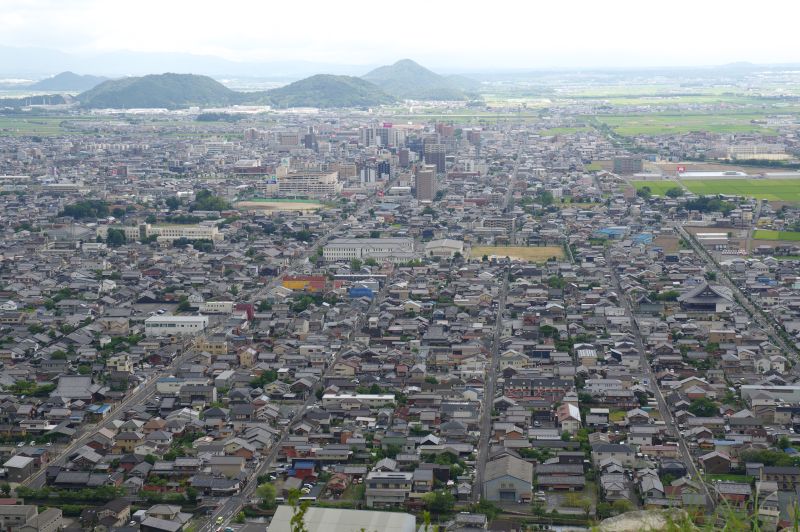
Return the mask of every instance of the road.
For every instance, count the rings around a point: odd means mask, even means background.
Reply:
[[[213,514],[207,523],[199,528],[197,532],[209,532],[215,529],[217,518],[222,517],[224,528],[242,509],[253,495],[258,485],[257,478],[261,475],[268,474],[292,427],[302,420],[305,411],[317,401],[316,396],[317,391],[323,388],[325,380],[329,375],[333,368],[341,359],[341,355],[349,349],[342,348],[332,360],[316,383],[303,404],[299,406],[290,422],[281,432],[280,438],[272,445],[269,452],[263,459],[258,467],[252,471],[248,477],[246,486],[240,491],[239,495],[227,499]],[[388,279],[379,293],[373,298],[368,310],[360,315],[357,321],[355,330],[360,330],[364,325],[370,313],[374,310],[385,295],[390,284]]]
[[[500,358],[501,335],[503,327],[503,318],[509,286],[509,267],[506,266],[503,284],[499,292],[496,323],[490,351],[490,356],[484,389],[484,395],[480,423],[480,436],[478,446],[478,455],[476,461],[476,474],[472,494],[472,500],[477,503],[481,498],[483,476],[488,456],[492,423],[493,400],[495,399],[497,374]]]
[[[680,453],[684,463],[693,478],[698,480],[702,486],[705,493],[709,512],[713,512],[716,503],[698,470],[694,460],[684,439],[681,435],[671,410],[667,405],[649,362],[639,328],[627,296],[623,292],[618,274],[609,259],[610,254],[606,253],[606,260],[612,272],[612,276],[617,293],[626,315],[630,320],[635,343],[640,356],[640,365],[644,375],[649,381],[648,387],[653,390],[661,419],[665,422],[667,433],[676,437]]]
[[[716,273],[716,282],[730,289],[737,301],[748,313],[754,321],[770,338],[774,343],[782,349],[787,356],[797,361],[798,350],[783,338],[779,326],[772,317],[767,318],[765,312],[753,303],[749,296],[742,292],[736,283],[732,281],[728,274],[702,245],[698,243],[694,237],[679,224],[673,226],[683,238],[702,259],[706,261],[710,271]]]
[[[82,446],[86,444],[96,431],[104,427],[110,427],[111,423],[121,417],[130,408],[141,404],[154,395],[157,382],[159,378],[170,374],[182,364],[196,354],[189,347],[193,339],[186,338],[181,345],[181,354],[176,357],[169,366],[158,372],[154,372],[144,384],[137,390],[113,407],[112,411],[100,424],[80,426],[76,433],[77,439],[74,440],[49,462],[49,465],[64,466],[69,460],[69,456]],[[46,480],[44,476],[45,468],[42,468],[29,477],[20,484],[27,487],[38,488],[43,486]]]
[[[321,377],[316,383],[303,404],[298,407],[289,423],[282,430],[279,437],[271,447],[269,452],[262,460],[259,466],[253,470],[247,478],[247,482],[238,495],[228,498],[210,517],[207,522],[198,528],[198,532],[211,532],[220,526],[224,528],[242,510],[254,493],[258,485],[257,478],[268,473],[291,429],[295,425],[301,420],[305,412],[316,400],[316,392],[323,387],[325,379],[340,360],[342,354],[348,349],[342,348],[326,367]],[[342,221],[323,235],[319,237],[303,256],[296,259],[284,268],[284,272],[300,265],[312,255],[318,247],[324,245],[346,223]],[[390,283],[388,278],[380,292],[374,296],[367,311],[362,313],[357,320],[355,330],[361,329],[370,313],[383,298],[388,290]],[[373,207],[377,198],[373,195],[356,210],[356,216],[363,214]],[[266,297],[268,290],[280,283],[282,274],[278,274],[266,287],[258,291]],[[222,525],[217,525],[217,520],[222,517]]]

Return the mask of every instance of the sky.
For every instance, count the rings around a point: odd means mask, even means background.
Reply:
[[[47,48],[80,55],[119,51],[192,53],[245,62],[274,61],[304,61],[353,65],[380,65],[408,57],[433,68],[450,71],[469,71],[507,69],[718,65],[732,62],[775,63],[800,62],[800,47],[796,43],[796,22],[800,13],[800,2],[789,1],[691,0],[552,1],[548,0],[409,0],[384,2],[356,0],[136,0],[0,0],[0,46]]]

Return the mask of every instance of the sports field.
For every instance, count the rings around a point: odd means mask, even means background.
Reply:
[[[512,259],[522,260],[530,262],[546,262],[550,257],[563,258],[563,249],[558,246],[524,247],[526,246],[476,246],[471,248],[471,259],[480,258],[484,256],[503,258],[508,257]]]
[[[291,199],[254,199],[250,200],[237,202],[235,206],[240,209],[257,210],[282,211],[311,211],[324,208],[324,205],[319,202],[313,200]]]
[[[649,187],[653,195],[665,196],[667,190],[674,188],[681,188],[679,183],[671,180],[660,180],[658,181],[633,181],[631,182],[637,191],[645,187]]]
[[[695,180],[685,179],[681,182],[696,195],[712,195],[721,194],[738,195],[773,201],[782,201],[794,203],[800,203],[800,179],[745,179]]]
[[[753,238],[759,240],[795,241],[800,241],[800,232],[788,231],[762,230],[755,230],[753,234]]]

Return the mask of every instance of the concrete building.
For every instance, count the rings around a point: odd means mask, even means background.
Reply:
[[[444,144],[436,143],[428,143],[426,142],[424,146],[424,160],[427,165],[433,165],[438,173],[444,173],[446,170],[446,147]]]
[[[197,316],[165,316],[151,316],[145,320],[145,332],[146,336],[164,336],[187,335],[193,335],[201,333],[208,327],[208,317],[203,315]]]
[[[415,257],[414,250],[414,241],[410,238],[365,238],[361,239],[349,238],[340,238],[331,241],[323,247],[323,257],[326,262],[347,261],[357,259],[361,260],[371,258],[381,261],[404,262],[411,260]]]
[[[415,174],[415,185],[416,199],[420,201],[433,201],[437,191],[436,168],[432,165],[425,165],[417,168]]]
[[[340,193],[344,185],[339,180],[339,175],[337,171],[327,172],[297,171],[290,172],[286,171],[278,173],[276,180],[268,182],[261,188],[268,194],[291,197],[295,196],[316,197],[330,196]]]
[[[632,174],[642,172],[643,168],[643,159],[639,157],[615,157],[613,160],[613,172],[619,174]]]
[[[110,229],[122,230],[128,242],[139,241],[154,235],[160,241],[172,241],[181,239],[194,240],[210,240],[216,242],[224,240],[224,236],[219,231],[216,225],[196,224],[159,225],[141,224],[133,226],[111,225],[102,225],[97,228],[96,235],[105,240]]]

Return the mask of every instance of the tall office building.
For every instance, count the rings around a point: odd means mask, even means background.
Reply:
[[[407,148],[402,148],[398,150],[398,162],[400,167],[407,168],[410,163],[410,150]]]
[[[424,148],[424,160],[427,165],[434,165],[437,173],[444,173],[446,168],[446,148],[444,144],[438,143],[425,143]]]
[[[416,168],[415,177],[415,183],[416,199],[419,201],[432,201],[437,193],[436,170],[434,165],[424,165]]]

